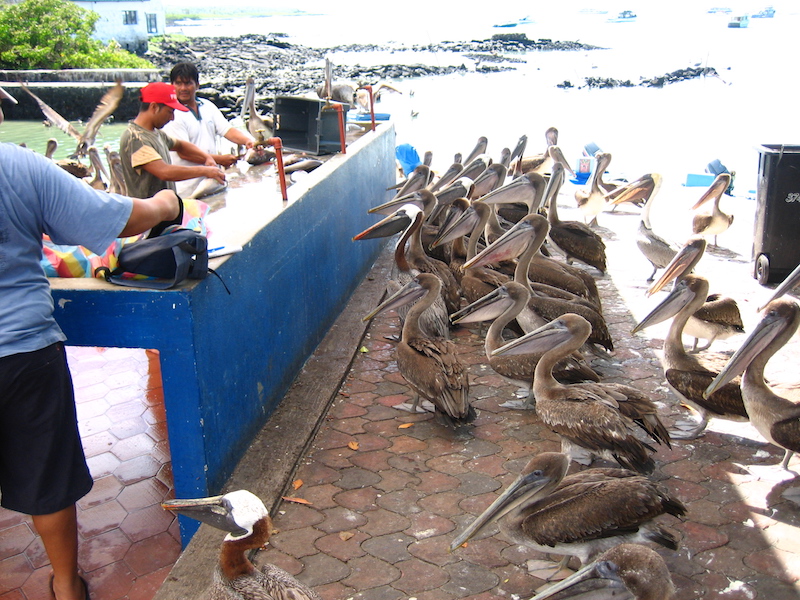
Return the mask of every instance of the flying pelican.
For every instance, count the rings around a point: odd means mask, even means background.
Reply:
[[[184,500],[178,499],[165,501],[160,505],[165,509],[204,522],[216,528],[228,532],[222,543],[220,559],[215,569],[207,597],[213,600],[260,600],[264,599],[285,600],[321,600],[317,592],[297,580],[287,572],[271,564],[265,564],[258,570],[247,557],[247,552],[261,548],[269,539],[273,530],[272,521],[262,501],[249,491],[239,490],[224,495],[205,498]]]
[[[575,199],[578,207],[584,215],[585,222],[593,225],[597,225],[597,216],[605,207],[607,203],[604,189],[600,186],[599,182],[602,175],[611,161],[611,154],[606,152],[598,152],[595,156],[596,162],[595,169],[585,187],[581,188],[575,192]]]
[[[74,156],[80,158],[88,154],[89,147],[93,146],[98,132],[105,120],[111,116],[118,106],[124,95],[124,89],[121,80],[117,80],[115,85],[104,94],[84,128],[83,133],[79,133],[69,122],[32,92],[25,83],[21,83],[21,87],[36,101],[48,121],[77,140],[77,146]]]
[[[700,308],[689,318],[684,329],[684,334],[694,337],[692,353],[707,350],[716,339],[723,340],[744,332],[744,326],[736,299],[711,293]],[[650,288],[646,294],[651,295],[660,290],[674,279],[679,280],[692,271],[703,255],[706,245],[705,239],[699,236],[694,236],[686,243],[665,268],[661,277]],[[699,339],[708,340],[704,346],[699,347]]]
[[[727,230],[734,220],[734,216],[723,213],[719,207],[720,199],[730,185],[731,173],[721,173],[716,176],[714,181],[708,189],[695,204],[691,210],[695,210],[708,201],[713,198],[713,205],[711,214],[697,214],[693,217],[692,228],[694,234],[706,236],[710,235],[714,235],[714,245],[717,246],[717,235]]]
[[[800,452],[800,387],[796,384],[792,386],[771,387],[765,382],[764,371],[768,360],[791,339],[800,324],[800,307],[795,300],[780,298],[767,303],[762,320],[709,386],[703,394],[710,395],[743,371],[741,386],[744,403],[751,422],[761,435],[771,443],[786,450],[781,466],[786,469],[793,453]]]
[[[430,401],[439,420],[445,424],[454,427],[470,423],[476,418],[476,413],[469,401],[469,384],[467,371],[459,360],[454,343],[449,340],[427,337],[419,327],[419,319],[422,312],[429,307],[440,293],[441,281],[434,274],[420,273],[401,289],[382,303],[362,320],[368,321],[380,312],[416,301],[407,314],[403,327],[401,340],[396,349],[398,369],[415,393],[411,411],[416,411],[420,396]]]
[[[614,547],[604,552],[591,562],[572,575],[537,594],[532,600],[543,600],[550,598],[557,600],[579,599],[588,600],[592,598],[613,598],[617,600],[673,600],[675,593],[675,588],[669,571],[664,561],[658,553],[647,547],[640,544],[625,543]]]
[[[703,392],[727,362],[727,356],[710,353],[699,355],[689,354],[685,351],[682,340],[683,330],[690,316],[702,306],[708,295],[708,282],[705,278],[687,274],[682,280],[678,281],[668,297],[635,326],[631,332],[635,333],[669,318],[673,319],[663,345],[665,374],[668,384],[684,403],[697,411],[701,419],[693,425],[683,424],[679,426],[681,431],[672,433],[672,437],[683,439],[694,439],[701,435],[711,417],[722,418],[735,421],[748,421],[748,415],[744,405],[739,380],[721,387],[713,394],[704,397]]]
[[[502,333],[504,329],[527,305],[531,293],[525,286],[513,281],[509,281],[451,316],[453,324],[492,320],[485,337],[485,352],[490,367],[503,378],[518,386],[521,392],[518,396],[524,395],[526,400],[522,407],[534,407],[533,380],[535,367],[543,353],[534,353],[505,356],[493,355],[493,351],[505,344]],[[588,380],[599,381],[598,375],[588,366],[571,357],[567,357],[554,366],[554,375],[561,383],[571,383]]]
[[[536,367],[534,381],[537,413],[545,424],[562,438],[562,451],[570,456],[587,453],[613,459],[626,468],[647,474],[654,470],[655,464],[650,454],[656,450],[636,437],[637,426],[654,441],[671,447],[669,434],[659,418],[655,404],[640,390],[623,384],[586,382],[567,385],[559,383],[553,376],[554,365],[584,345],[591,331],[591,326],[587,320],[573,313],[568,313],[494,351],[495,355],[514,354],[522,352],[545,352]]]
[[[606,270],[606,262],[605,245],[601,237],[586,224],[575,221],[560,221],[557,210],[557,201],[558,191],[563,183],[564,177],[563,170],[557,162],[553,168],[546,195],[549,200],[548,217],[550,224],[550,238],[553,242],[566,256],[568,264],[573,258],[596,268],[603,274]]]
[[[642,211],[636,239],[637,246],[653,267],[653,271],[646,281],[653,282],[657,270],[666,267],[677,253],[678,248],[655,233],[650,220],[650,212],[656,195],[661,186],[662,178],[658,173],[649,173],[621,188],[617,188],[613,193],[612,204],[616,205],[636,199],[644,200],[644,207]]]
[[[677,549],[678,539],[653,520],[666,513],[680,518],[686,511],[684,505],[656,483],[627,469],[611,468],[592,468],[566,476],[570,459],[562,453],[546,452],[533,457],[520,474],[491,505],[451,542],[450,549],[455,550],[493,521],[499,520],[500,531],[512,542],[533,548],[541,552],[565,555],[562,566],[574,555],[585,563],[620,543],[655,542],[673,550]]]

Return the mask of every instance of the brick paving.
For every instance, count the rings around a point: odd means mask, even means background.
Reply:
[[[455,431],[442,427],[428,414],[409,414],[393,407],[412,398],[394,360],[394,343],[386,338],[400,332],[395,313],[379,315],[372,323],[309,452],[304,456],[274,520],[278,531],[256,559],[281,566],[317,589],[324,599],[423,600],[526,598],[544,584],[542,567],[552,567],[557,559],[508,542],[493,526],[453,553],[447,550],[452,537],[486,507],[535,453],[560,450],[558,437],[542,425],[534,412],[504,408],[500,404],[515,398],[516,387],[507,384],[485,364],[483,341],[476,328],[459,327],[452,332],[461,360],[469,366],[472,402],[480,414],[472,426]],[[687,505],[687,518],[662,517],[659,521],[681,538],[678,552],[656,548],[670,567],[679,600],[769,598],[775,600],[800,598],[800,507],[782,494],[799,485],[794,473],[779,470],[783,451],[766,443],[750,425],[714,420],[700,440],[674,442],[672,450],[659,446],[654,477]],[[656,402],[668,426],[687,415],[666,386],[658,357],[667,324],[632,337],[630,328],[660,300],[643,296],[650,268],[633,244],[639,211],[620,209],[617,214],[600,214],[600,224],[608,245],[609,274],[597,277],[605,315],[615,343],[613,359],[592,361],[604,380],[627,383],[648,392]],[[712,273],[712,289],[738,298],[748,331],[759,318],[754,309],[771,293],[752,280],[749,248],[753,202],[741,199],[738,203],[741,227],[720,236],[721,248],[710,248],[697,270],[702,274]],[[769,365],[780,375],[790,376],[797,354],[795,341]],[[711,350],[732,352],[744,338],[715,343]],[[677,202],[690,203],[695,197],[690,189],[681,192]],[[567,218],[580,218],[569,212],[570,200],[561,198]],[[796,456],[789,465],[797,473],[800,463]]]

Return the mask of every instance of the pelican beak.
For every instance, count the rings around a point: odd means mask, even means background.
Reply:
[[[675,287],[665,299],[632,329],[632,333],[636,333],[648,327],[655,325],[673,317],[695,297],[694,292],[686,285],[681,282]]]
[[[583,597],[582,593],[591,594],[600,585],[611,594],[611,589],[625,590],[625,585],[619,577],[617,565],[610,561],[595,561],[584,566],[568,577],[554,584],[535,596],[530,600],[541,600],[552,597],[562,591],[572,589],[565,597]],[[606,581],[602,583],[597,582],[598,578]]]
[[[492,356],[503,355],[514,355],[532,353],[542,353],[572,338],[572,334],[564,325],[560,319],[556,319],[530,332],[519,338],[508,343],[492,352]]]
[[[695,210],[705,203],[708,200],[722,195],[726,191],[730,184],[730,179],[731,177],[729,173],[719,173],[713,182],[696,203],[692,206],[691,210]]]
[[[412,216],[403,207],[358,234],[351,239],[354,241],[389,237],[407,229],[413,220]]]
[[[656,193],[660,187],[661,183],[661,176],[658,174],[647,174],[634,181],[626,185],[604,194],[610,201],[612,205],[617,205],[626,202],[641,200],[646,201]]]
[[[684,275],[690,272],[702,257],[706,247],[706,242],[704,238],[697,237],[689,241],[675,256],[665,269],[661,276],[647,291],[647,296],[650,296],[659,291],[674,279],[679,279]]]
[[[441,229],[440,233],[432,243],[430,248],[435,248],[443,244],[462,236],[470,234],[480,219],[480,217],[473,207],[469,207],[450,223],[446,220]],[[448,220],[450,219],[450,215],[448,215]]]
[[[388,298],[371,312],[361,319],[365,322],[370,320],[382,311],[394,309],[411,303],[424,296],[428,292],[416,280],[412,279],[409,283]]]
[[[0,86],[0,99],[3,99],[8,100],[13,104],[18,104],[18,101],[10,94],[4,89]]]
[[[525,221],[520,221],[489,246],[463,265],[464,269],[483,266],[490,264],[495,264],[518,257],[525,249],[530,240],[535,234],[535,228]]]
[[[367,213],[389,214],[397,208],[406,204],[413,204],[422,209],[424,208],[423,203],[422,196],[415,191],[410,193],[395,197],[385,203],[373,208],[369,209]]]
[[[435,192],[453,182],[457,176],[461,173],[464,167],[461,163],[453,163],[448,169],[430,189],[431,192]]]
[[[511,153],[508,161],[510,165],[518,157],[522,156],[526,148],[528,139],[526,135],[522,135],[519,139],[514,149]]]
[[[473,190],[474,184],[472,179],[468,177],[461,177],[449,185],[439,190],[435,195],[437,202],[437,206],[443,206],[448,205],[458,198],[468,198]]]
[[[768,301],[757,310],[761,311],[771,302],[779,298],[793,289],[800,283],[800,265],[798,265],[776,289]]]
[[[491,292],[455,313],[450,316],[452,324],[463,323],[470,323],[490,320],[494,320],[502,314],[510,307],[514,305],[513,299],[511,299],[505,286],[500,286]]]
[[[519,203],[524,203],[530,207],[535,197],[535,188],[533,183],[527,176],[522,176],[486,194],[479,199],[486,204]]]
[[[182,499],[166,500],[161,503],[162,508],[181,515],[203,522],[216,528],[230,533],[236,536],[248,533],[245,529],[237,525],[232,518],[230,505],[223,495],[197,499]]]
[[[461,546],[475,535],[488,524],[500,518],[513,509],[521,502],[528,498],[532,498],[550,482],[551,478],[545,475],[540,470],[526,475],[521,475],[480,515],[461,533],[453,539],[450,545],[450,552]]]
[[[728,362],[703,393],[704,398],[708,397],[721,387],[743,373],[751,362],[784,330],[786,323],[777,313],[768,313],[759,323],[740,347],[731,357]]]
[[[561,149],[555,145],[551,145],[548,150],[552,159],[556,162],[562,164],[567,172],[573,177],[577,176],[574,171],[566,159]]]

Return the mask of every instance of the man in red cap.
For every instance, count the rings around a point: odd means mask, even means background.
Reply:
[[[178,101],[174,86],[163,81],[147,84],[141,91],[141,103],[139,113],[120,138],[120,152],[127,191],[132,197],[147,198],[164,189],[176,190],[174,182],[199,177],[210,177],[224,184],[225,175],[212,156],[188,141],[175,139],[162,132],[161,128],[173,119],[175,110],[184,111],[189,110]],[[196,164],[196,166],[172,165],[169,153],[171,149],[182,158]]]

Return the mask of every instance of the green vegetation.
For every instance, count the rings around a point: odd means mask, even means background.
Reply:
[[[153,68],[151,63],[123,49],[114,40],[107,45],[91,38],[99,14],[86,10],[67,0],[25,0],[18,4],[0,4],[0,69],[59,69],[82,68]]]

